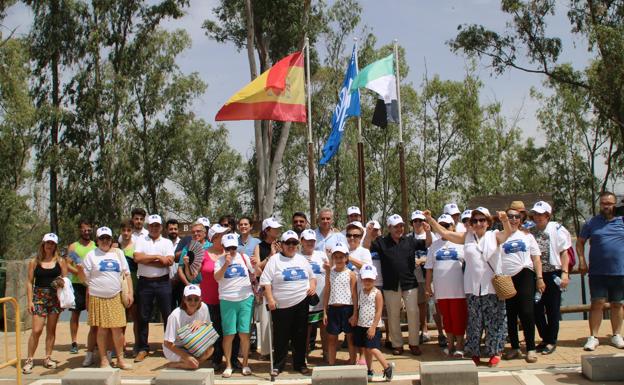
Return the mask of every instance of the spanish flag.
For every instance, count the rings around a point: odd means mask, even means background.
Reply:
[[[219,111],[215,117],[215,121],[250,120],[268,120],[302,122],[306,122],[306,112],[304,88],[304,68],[302,52],[297,52],[282,59],[231,97]]]

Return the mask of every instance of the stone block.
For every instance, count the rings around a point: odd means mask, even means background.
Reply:
[[[121,385],[121,377],[119,369],[109,368],[80,368],[72,370],[61,379],[61,385]]]
[[[420,362],[420,385],[479,385],[478,375],[478,371],[473,361],[436,361],[434,362]]]
[[[214,369],[202,368],[203,369],[191,370],[181,370],[167,369],[160,371],[154,381],[155,385],[214,385]]]
[[[347,384],[352,385],[367,385],[368,382],[367,377],[367,370],[366,366],[358,365],[347,365],[343,366],[337,366],[315,367],[312,371],[312,385],[343,385]]]
[[[28,266],[29,260],[9,260],[5,263],[7,268],[6,275],[6,283],[5,296],[16,298],[19,305],[21,326],[22,332],[32,328],[32,316],[28,314],[28,300],[26,296],[26,284],[28,276]],[[15,312],[12,305],[7,304],[7,327],[8,331],[15,331]]]
[[[590,354],[581,355],[582,372],[585,377],[592,381],[624,381],[624,370],[621,369],[624,367],[624,353],[620,353],[616,354],[604,354],[600,355]]]

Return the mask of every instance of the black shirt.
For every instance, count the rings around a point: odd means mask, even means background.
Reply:
[[[260,261],[263,261],[270,256],[271,256],[271,243],[268,243],[263,240],[258,245],[259,247]]]
[[[399,287],[403,290],[409,290],[417,287],[418,285],[414,272],[415,268],[415,256],[416,250],[426,250],[426,244],[425,240],[402,236],[397,244],[389,234],[388,235],[377,239],[372,243],[370,252],[377,252],[380,258],[383,281],[383,289],[397,291]]]

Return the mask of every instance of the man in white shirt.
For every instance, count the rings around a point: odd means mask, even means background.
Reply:
[[[341,233],[337,231],[333,228],[334,220],[333,215],[334,215],[332,210],[328,208],[322,208],[319,213],[319,225],[316,231],[317,242],[316,243],[315,250],[327,252],[329,250],[338,242],[345,244],[347,244],[346,237]]]
[[[137,296],[139,307],[140,320],[139,329],[139,340],[136,344],[137,355],[134,362],[141,362],[147,357],[149,350],[148,340],[149,326],[149,321],[153,311],[154,299],[157,299],[165,329],[167,319],[172,310],[172,291],[169,276],[169,268],[174,262],[174,249],[171,240],[162,237],[162,220],[160,216],[155,214],[148,217],[148,228],[149,234],[138,239],[135,246],[134,259],[138,266],[137,276],[138,274]]]

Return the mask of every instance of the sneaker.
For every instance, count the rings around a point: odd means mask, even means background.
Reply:
[[[492,367],[496,367],[500,362],[500,357],[495,355],[496,356],[491,356],[488,362],[488,366],[492,368]]]
[[[588,337],[587,341],[583,348],[584,348],[585,351],[594,351],[599,344],[599,340],[595,337],[593,336],[589,336],[591,337]]]
[[[447,356],[449,356],[451,352],[450,351],[448,347],[446,347],[442,349],[443,354]]]
[[[521,357],[521,353],[520,349],[512,349],[505,353],[503,358],[506,360],[510,360],[519,358]]]
[[[446,336],[443,334],[442,334],[438,336],[438,346],[441,347],[445,347],[448,345],[448,341]]]
[[[95,363],[94,358],[94,352],[91,352],[87,351],[84,359],[82,363],[82,367],[89,367],[91,366]]]
[[[356,365],[365,366],[367,365],[366,360],[362,358],[361,359],[356,361]]]
[[[390,382],[392,380],[393,376],[393,369],[395,365],[394,361],[393,363],[389,363],[388,367],[385,368],[383,372],[383,376],[387,382]]]
[[[57,361],[54,360],[49,357],[46,357],[44,360],[43,366],[48,369],[56,369],[57,367]]]
[[[72,342],[71,347],[69,353],[72,354],[77,354],[79,351],[78,344],[76,342]]]
[[[368,370],[367,371],[367,378],[369,382],[372,382],[374,375],[374,371],[370,369]]]
[[[619,349],[624,349],[624,340],[621,335],[617,334],[611,337],[611,344],[615,347]]]
[[[248,366],[246,366],[242,368],[242,375],[244,376],[248,376],[252,374],[251,368]]]
[[[463,359],[464,357],[464,352],[461,350],[455,350],[453,353],[453,357],[457,359]]]
[[[548,344],[542,351],[541,354],[544,355],[548,355],[554,353],[556,349],[556,345],[552,344]]]
[[[423,344],[430,341],[430,337],[429,337],[428,333],[424,332],[420,334],[419,339],[419,343],[422,344]]]
[[[534,363],[538,361],[537,352],[534,350],[529,350],[526,355],[525,360],[528,363]]]
[[[32,358],[27,358],[22,368],[23,375],[24,374],[28,374],[32,373],[32,370],[34,366],[34,362]]]
[[[233,372],[232,368],[226,368],[223,372],[222,374],[223,378],[230,378],[232,376],[232,372]]]

